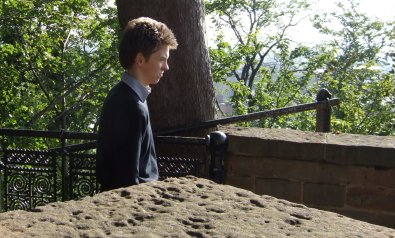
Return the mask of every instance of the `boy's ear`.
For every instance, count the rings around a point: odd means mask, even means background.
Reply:
[[[144,55],[140,52],[136,55],[135,59],[135,63],[139,66],[141,65],[145,62],[145,58]]]

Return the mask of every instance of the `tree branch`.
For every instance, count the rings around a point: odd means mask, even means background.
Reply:
[[[30,121],[27,124],[28,127],[32,126],[38,119],[46,113],[59,102],[62,98],[66,97],[73,92],[77,88],[81,85],[86,81],[92,78],[93,75],[97,73],[97,72],[107,68],[108,67],[104,67],[110,63],[109,59],[108,61],[103,62],[98,68],[92,71],[85,77],[78,82],[68,88],[68,90],[62,94],[59,95],[51,101],[49,103],[46,107],[34,115]]]

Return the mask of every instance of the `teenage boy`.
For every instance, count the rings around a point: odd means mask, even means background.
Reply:
[[[159,176],[154,143],[146,97],[151,93],[150,85],[157,84],[169,67],[167,62],[169,58],[169,51],[177,48],[177,41],[173,33],[165,24],[146,17],[142,17],[129,21],[125,29],[119,47],[119,57],[120,63],[125,70],[120,81],[109,92],[104,102],[100,118],[97,154],[97,179],[101,186],[101,191],[105,191],[151,181],[157,180]]]

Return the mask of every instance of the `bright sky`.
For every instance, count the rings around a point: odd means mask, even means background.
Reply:
[[[367,14],[372,17],[376,17],[381,19],[384,20],[394,20],[395,18],[395,1],[391,0],[359,0],[360,5],[360,9]],[[318,0],[319,2],[319,6],[325,8],[331,5],[332,4],[333,6],[335,1],[322,0]]]
[[[395,1],[391,0],[359,0],[359,6],[358,8],[362,13],[366,13],[369,17],[373,18],[377,18],[381,20],[386,21],[395,20]],[[316,29],[314,29],[308,19],[307,19],[290,31],[293,40],[297,42],[310,43],[316,43],[322,39],[320,35]],[[340,1],[330,0],[317,0],[313,8],[313,14],[320,12],[329,12],[333,11],[337,8],[335,3]],[[348,2],[345,0],[339,0],[342,2]]]
[[[356,0],[360,3],[358,8],[362,12],[373,18],[378,18],[384,21],[395,20],[395,0]],[[295,27],[289,31],[289,36],[290,34],[292,40],[296,42],[311,44],[317,43],[323,39],[319,32],[313,27],[309,19],[306,19],[301,22]],[[343,2],[347,3],[347,0],[314,0],[312,13],[310,14],[311,16],[319,12],[331,12],[337,9],[336,2]],[[209,46],[213,45],[214,39],[215,34],[211,34],[210,32],[215,31],[210,24],[211,20],[206,19],[207,28],[207,32],[208,42]]]

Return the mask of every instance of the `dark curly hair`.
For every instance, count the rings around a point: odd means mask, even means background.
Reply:
[[[128,22],[123,32],[119,47],[119,57],[120,63],[125,70],[129,69],[131,65],[133,65],[136,55],[141,52],[147,60],[148,60],[152,53],[158,50],[163,46],[167,45],[171,49],[176,49],[178,45],[177,41],[172,31],[163,23],[157,21],[153,19],[146,17],[139,17],[141,18],[134,19]]]

